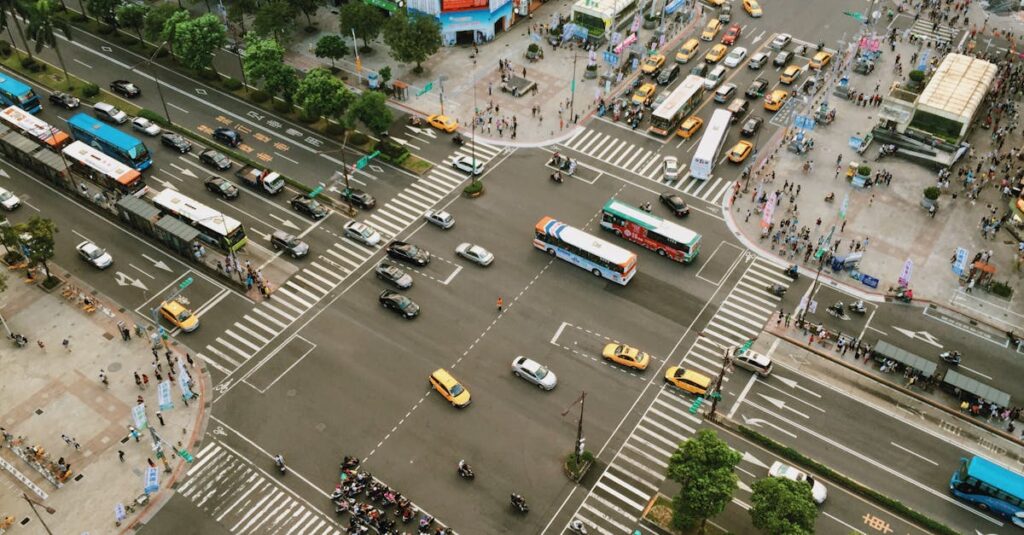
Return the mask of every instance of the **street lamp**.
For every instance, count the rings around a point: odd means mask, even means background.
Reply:
[[[342,161],[341,181],[343,181],[346,190],[351,190],[349,176],[350,172],[345,153],[351,129],[346,127],[346,131],[342,146],[339,148],[322,151],[318,151],[314,154],[323,155],[335,153],[340,153]],[[352,206],[350,201],[346,198],[345,207],[345,211],[346,215],[353,217],[359,212]],[[332,182],[338,182],[337,175],[340,173],[336,172],[332,178]]]
[[[475,150],[475,127],[478,109],[477,103],[476,80],[476,71],[477,61],[474,56],[473,63],[473,70],[471,74],[472,81],[473,101],[473,111],[471,117],[471,158],[473,173],[471,173],[472,181],[474,183],[478,181],[478,177],[475,171],[476,167]]]
[[[35,501],[23,492],[22,495],[23,499],[29,504],[33,512],[39,520],[46,531],[49,535],[53,535],[51,531],[43,519],[39,514],[36,508],[37,505],[42,508],[47,513],[51,515],[56,513],[55,509],[46,505]]]
[[[152,75],[156,85],[159,98],[161,102],[164,112],[168,124],[173,124],[170,118],[166,102],[162,93],[161,83],[157,74],[156,74],[159,69],[153,69],[153,75]],[[165,40],[158,46],[150,58],[139,63],[131,67],[131,71],[141,66],[151,64],[159,53],[169,42]]]

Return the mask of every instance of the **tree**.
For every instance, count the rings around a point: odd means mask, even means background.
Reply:
[[[10,21],[13,21],[22,42],[28,43],[19,20],[21,18],[27,18],[28,11],[24,3],[20,0],[0,0],[0,30],[6,29],[10,37]],[[27,53],[30,59],[33,58],[31,50],[26,46]],[[17,42],[11,35],[11,43],[13,47]]]
[[[436,18],[427,15],[410,17],[402,11],[388,20],[384,27],[384,41],[391,49],[392,56],[399,61],[405,63],[415,63],[414,72],[419,73],[423,71],[421,63],[438,50],[442,44],[440,26]]]
[[[15,230],[19,235],[27,234],[27,238],[22,242],[28,251],[28,257],[31,265],[42,264],[47,281],[52,278],[47,262],[54,256],[55,234],[59,231],[53,221],[39,216],[32,216],[27,222],[16,225]]]
[[[71,88],[71,80],[68,74],[55,34],[55,30],[61,31],[69,42],[71,38],[71,27],[65,18],[55,16],[54,7],[49,0],[39,0],[30,8],[27,31],[29,38],[35,42],[35,52],[39,53],[45,45],[53,48],[57,56],[62,69],[67,87]]]
[[[284,0],[271,0],[273,1],[263,3],[256,13],[253,23],[253,29],[255,33],[262,37],[266,37],[271,36],[279,42],[283,42],[287,31],[292,26],[296,13],[294,7]]]
[[[344,113],[351,103],[355,100],[355,96],[345,86],[343,82],[324,69],[317,68],[311,70],[299,83],[294,95],[294,103],[303,108],[309,114],[315,117],[335,117]]]
[[[805,483],[782,478],[762,478],[753,483],[751,496],[752,506],[749,510],[754,527],[769,535],[810,535],[814,533],[814,524],[819,511],[814,502],[810,486]]]
[[[374,39],[380,34],[385,22],[385,18],[379,9],[364,2],[351,2],[342,6],[340,14],[340,31],[347,35],[354,32],[365,42],[361,50],[366,51],[371,50],[367,42]]]
[[[177,39],[177,31],[180,24],[190,20],[191,16],[189,12],[185,10],[176,10],[169,18],[165,20],[164,24],[159,36],[160,39],[167,42],[172,55],[175,54],[175,47]]]
[[[284,49],[279,43],[272,39],[262,39],[251,33],[246,36],[246,54],[243,60],[243,68],[248,81],[254,84],[261,83],[264,90],[273,95],[283,93],[286,99],[290,99],[298,85],[298,80],[294,69],[283,62]]]
[[[115,9],[121,4],[121,0],[86,0],[86,9],[91,15],[99,21],[109,24],[116,24]]]
[[[19,238],[18,233],[8,219],[4,218],[0,222],[0,245],[4,246],[5,254],[5,258],[9,261],[15,259],[20,258]]]
[[[335,67],[335,60],[340,59],[348,53],[347,45],[342,37],[336,34],[326,34],[317,41],[315,51],[315,56],[319,58],[327,58],[331,59],[332,71]]]
[[[139,37],[140,41],[144,40],[142,32],[146,17],[150,9],[148,5],[144,4],[138,4],[129,2],[117,8],[115,12],[115,16],[119,26],[122,28],[135,31]]]
[[[166,23],[176,13],[184,10],[171,4],[162,2],[156,4],[145,14],[143,24],[143,34],[146,40],[152,41],[156,41],[160,40]]]
[[[360,94],[353,104],[349,107],[348,112],[352,122],[359,120],[374,132],[377,133],[386,131],[390,125],[393,117],[390,109],[386,103],[386,97],[383,93],[376,91],[367,91]]]
[[[707,519],[723,511],[737,487],[738,478],[734,472],[734,468],[742,458],[741,454],[733,450],[711,430],[700,430],[690,439],[680,444],[669,460],[668,477],[681,485],[681,490],[673,499],[673,526],[677,529],[689,529],[699,523],[702,533]]]
[[[217,49],[225,45],[227,40],[225,27],[216,15],[208,13],[194,19],[179,23],[175,32],[175,38],[177,45],[177,53],[184,65],[198,73],[213,65],[212,60]]]
[[[243,36],[247,31],[245,25],[245,17],[255,15],[258,7],[256,0],[234,0],[229,6],[226,13],[228,21],[238,24],[241,30]]]
[[[311,15],[315,14],[319,9],[325,5],[325,0],[288,0],[294,11],[302,13],[307,19],[307,28],[313,28],[311,19]]]

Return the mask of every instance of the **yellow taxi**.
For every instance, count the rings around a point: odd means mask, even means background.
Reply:
[[[742,0],[743,8],[750,17],[756,18],[761,17],[763,13],[762,9],[757,1],[758,0]]]
[[[802,68],[796,65],[790,65],[785,69],[780,77],[781,83],[789,85],[793,83],[799,76],[801,72]]]
[[[469,391],[445,369],[441,368],[430,374],[429,381],[433,388],[439,392],[446,400],[454,406],[460,408],[467,406],[470,402],[471,397]]]
[[[640,86],[633,95],[631,100],[634,104],[643,105],[648,105],[653,99],[654,94],[656,90],[656,85],[652,83],[647,83]]]
[[[710,64],[716,63],[722,59],[728,51],[728,47],[723,44],[717,44],[713,46],[705,56],[705,61]]]
[[[778,111],[789,97],[789,93],[784,90],[775,90],[764,98],[764,109],[771,111]]]
[[[679,63],[687,63],[696,53],[699,46],[699,40],[692,38],[681,46],[675,57],[675,61]]]
[[[176,327],[185,332],[191,332],[197,329],[199,325],[199,319],[189,310],[177,300],[163,301],[159,309],[161,316]]]
[[[825,51],[821,51],[814,56],[810,62],[810,68],[817,70],[819,70],[826,66],[830,63],[832,57],[831,53]]]
[[[686,392],[700,396],[707,395],[711,385],[711,379],[703,374],[675,366],[669,368],[665,375],[665,381],[674,386]]]
[[[716,36],[721,29],[723,25],[723,23],[717,19],[711,19],[708,23],[701,35],[701,40],[708,41],[712,41]]]
[[[753,144],[750,142],[745,140],[741,140],[731,149],[728,155],[729,162],[737,163],[741,163],[749,156],[753,149]]]
[[[712,6],[716,7],[720,7],[724,5],[725,1],[726,0],[705,0],[706,3]]]
[[[454,119],[445,115],[431,115],[427,117],[428,123],[433,127],[447,133],[453,133],[458,127],[458,122]]]
[[[688,139],[694,135],[702,126],[704,122],[700,117],[695,115],[689,117],[684,120],[677,130],[677,134],[684,139]]]
[[[642,73],[651,75],[657,73],[664,63],[665,61],[665,56],[661,54],[653,54],[644,61],[641,68]]]
[[[604,348],[602,352],[603,358],[626,367],[642,370],[646,369],[651,359],[648,354],[625,344],[609,343]]]

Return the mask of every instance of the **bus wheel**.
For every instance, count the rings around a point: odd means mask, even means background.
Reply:
[[[600,277],[601,275],[601,274],[600,270],[596,269],[596,268],[592,270],[592,272],[595,276]]]
[[[617,237],[621,237],[622,235],[621,231],[617,229],[615,231],[614,229],[614,233]]]
[[[550,249],[548,249],[547,252],[549,255],[554,256],[556,255],[556,251],[552,248]]]
[[[660,247],[657,251],[657,253],[661,256],[666,256],[666,253],[664,249],[660,249]]]

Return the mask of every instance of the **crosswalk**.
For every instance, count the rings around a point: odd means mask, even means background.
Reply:
[[[334,520],[311,507],[309,503],[275,481],[225,444],[214,440],[209,443],[195,456],[197,460],[187,473],[187,480],[176,489],[178,493],[213,518],[232,533],[338,535],[344,532]]]
[[[574,516],[598,534],[607,535],[633,532],[641,515],[665,478],[669,459],[679,444],[693,435],[702,423],[700,417],[689,413],[691,401],[670,388],[664,388],[659,392],[578,508]],[[713,377],[721,370],[723,348],[738,346],[751,339],[756,338],[764,324],[778,307],[780,299],[766,291],[766,286],[777,283],[788,287],[789,279],[784,276],[781,268],[757,257],[749,266],[683,359],[683,365]],[[567,525],[563,532],[569,533]]]
[[[921,38],[928,41],[952,42],[960,31],[944,24],[935,25],[929,20],[919,19],[914,22],[910,29],[910,34]]]
[[[663,156],[656,151],[642,148],[606,133],[581,127],[576,134],[562,144],[567,149],[584,154],[590,157],[660,184],[669,188],[713,204],[718,204],[734,183],[730,180],[714,176],[706,180],[692,179],[687,169],[689,163],[678,161],[681,178],[677,180],[668,180],[664,178],[662,167]]]
[[[346,238],[340,238],[286,281],[274,288],[271,298],[260,302],[198,353],[199,357],[212,367],[225,374],[229,374],[241,366],[345,280],[378,252],[379,248],[370,247]],[[374,211],[363,221],[381,233],[382,245],[422,218],[423,213],[434,206],[467,181],[468,175],[451,167],[452,159],[460,155],[470,156],[472,149],[468,143],[449,156],[442,166],[437,166]],[[477,160],[486,163],[501,154],[502,148],[478,142],[475,149]]]

